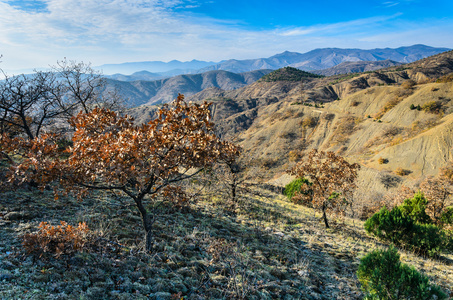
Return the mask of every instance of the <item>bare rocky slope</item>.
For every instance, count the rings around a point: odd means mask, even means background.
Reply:
[[[312,71],[313,73],[326,76],[330,76],[343,74],[356,73],[375,71],[381,69],[401,65],[402,63],[390,60],[385,60],[381,61],[353,61],[343,62],[333,67],[321,70]]]

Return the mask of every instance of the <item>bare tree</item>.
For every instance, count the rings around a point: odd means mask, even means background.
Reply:
[[[48,72],[37,71],[30,75],[9,76],[1,70],[5,79],[0,82],[0,134],[23,134],[30,140],[39,137],[43,129],[51,124],[55,125],[55,121],[59,119],[69,120],[81,110],[87,113],[95,107],[101,107],[116,110],[122,107],[122,102],[115,90],[107,87],[105,79],[88,64],[65,60],[59,62]]]
[[[22,75],[11,77],[3,73],[5,79],[0,84],[0,134],[4,133],[17,134],[21,133],[27,136],[31,140],[39,135],[44,126],[48,125],[51,120],[63,114],[60,108],[58,102],[52,95],[54,89],[56,88],[57,82],[54,74],[46,72],[37,72],[32,76]]]
[[[80,110],[88,114],[93,108],[98,107],[106,108],[112,110],[117,111],[123,107],[124,103],[114,88],[108,87],[106,80],[101,73],[93,69],[89,63],[78,62],[65,59],[56,63],[58,64],[52,67],[52,71],[58,79],[60,84],[53,90],[54,97],[57,98],[62,109],[68,117],[72,117]]]

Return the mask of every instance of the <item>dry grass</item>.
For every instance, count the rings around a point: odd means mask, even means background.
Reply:
[[[364,120],[358,117],[352,116],[346,116],[341,118],[340,118],[336,124],[335,123],[336,127],[328,143],[329,147],[332,146],[346,143],[354,132],[359,129],[359,124]]]
[[[382,118],[385,114],[387,112],[397,105],[398,104],[403,100],[401,97],[396,97],[385,103],[385,104],[379,111],[379,112],[374,115],[374,118],[378,120]]]
[[[51,192],[21,191],[13,193],[3,193],[0,209],[0,246],[3,250],[0,262],[0,275],[4,279],[0,288],[0,299],[35,298],[142,299],[155,297],[194,299],[231,298],[280,299],[362,299],[362,294],[355,274],[361,257],[371,250],[386,246],[365,235],[362,222],[346,218],[336,222],[332,219],[333,229],[326,230],[320,222],[320,216],[311,209],[290,203],[283,196],[256,186],[249,186],[248,192],[242,194],[240,204],[232,211],[227,201],[212,194],[191,203],[184,211],[176,210],[164,202],[156,208],[157,218],[154,227],[154,244],[152,253],[144,254],[140,218],[134,206],[127,199],[106,194],[94,195],[81,203],[65,197],[55,202]],[[56,222],[61,219],[71,223],[84,222],[97,233],[104,246],[70,256],[65,254],[59,259],[35,260],[26,255],[20,244],[22,234],[35,231],[40,221]],[[445,289],[453,290],[453,268],[442,261],[431,261],[403,252],[403,260],[417,267]],[[21,220],[6,220],[5,215],[16,211],[22,211]]]

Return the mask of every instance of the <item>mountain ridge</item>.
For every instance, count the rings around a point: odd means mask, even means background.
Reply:
[[[125,99],[129,99],[128,103],[131,107],[145,104],[150,105],[170,102],[176,98],[179,93],[184,94],[189,97],[207,88],[215,87],[224,90],[233,90],[245,86],[254,82],[259,79],[264,75],[270,72],[270,70],[258,70],[250,72],[246,72],[238,74],[226,71],[221,70],[217,71],[211,71],[199,74],[185,74],[163,79],[148,81],[139,80],[137,81],[123,81],[107,79],[108,86],[116,88],[121,96]]]
[[[107,64],[95,68],[102,69],[106,74],[121,73],[120,70],[129,74],[142,71],[148,71],[154,73],[162,73],[161,76],[171,76],[183,74],[194,74],[214,70],[223,70],[237,73],[241,73],[261,69],[277,69],[288,66],[295,67],[305,71],[321,70],[332,67],[346,61],[376,61],[388,59],[403,63],[408,63],[436,54],[450,50],[447,48],[439,48],[418,44],[417,45],[407,46],[396,48],[380,48],[364,50],[362,49],[322,48],[316,49],[303,53],[285,51],[266,58],[246,59],[241,60],[237,59],[231,59],[218,62],[210,62],[194,60],[188,62],[172,61],[166,63],[157,61],[143,62],[134,62],[118,64]]]

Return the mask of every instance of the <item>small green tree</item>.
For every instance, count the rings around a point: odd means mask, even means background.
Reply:
[[[358,278],[366,295],[366,299],[447,299],[447,295],[438,287],[429,283],[429,278],[423,274],[419,273],[416,269],[400,262],[400,257],[396,249],[391,246],[388,250],[384,251],[380,250],[373,251],[362,258],[358,270]]]

